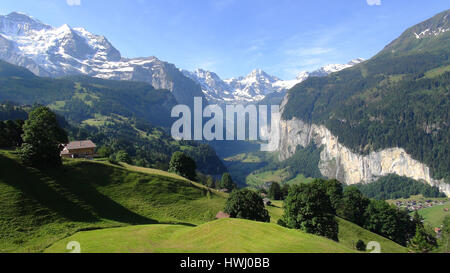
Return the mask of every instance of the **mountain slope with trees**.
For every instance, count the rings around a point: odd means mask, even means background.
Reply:
[[[37,77],[26,69],[0,61],[0,116],[2,120],[25,119],[27,111],[35,104],[46,105],[59,115],[64,128],[68,131],[70,139],[82,139],[91,138],[99,147],[106,146],[104,155],[109,156],[123,150],[130,155],[136,165],[158,168],[167,170],[172,152],[181,150],[190,156],[196,161],[199,171],[206,174],[220,175],[227,170],[214,151],[209,145],[192,141],[176,141],[169,136],[168,129],[172,122],[170,112],[173,106],[177,103],[171,92],[164,90],[156,90],[150,84],[137,82],[107,80],[82,76],[73,76],[56,79]],[[9,101],[14,103],[1,104]]]
[[[351,68],[323,77],[312,77],[292,88],[288,94],[288,99],[282,114],[283,119],[288,120],[295,117],[308,122],[325,125],[333,134],[339,138],[339,142],[357,152],[365,154],[385,148],[394,147],[401,147],[416,159],[428,165],[434,178],[450,180],[450,171],[448,164],[450,157],[450,131],[449,127],[450,91],[450,9],[409,29],[373,58]]]

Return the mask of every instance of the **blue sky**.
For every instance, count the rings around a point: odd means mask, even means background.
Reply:
[[[215,72],[223,78],[235,77],[248,74],[253,69],[260,68],[283,79],[292,79],[300,70],[312,70],[328,63],[343,63],[358,57],[368,59],[397,37],[407,28],[449,8],[450,4],[448,0],[312,0],[306,1],[294,0],[39,0],[0,1],[0,14],[6,14],[12,11],[24,12],[50,25],[59,26],[66,23],[73,27],[83,27],[92,33],[105,35],[121,53],[124,57],[155,56],[185,69],[204,68]]]

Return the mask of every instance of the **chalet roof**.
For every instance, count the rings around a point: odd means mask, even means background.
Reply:
[[[96,148],[96,145],[90,140],[83,140],[81,141],[73,141],[66,145],[65,148],[67,148],[69,150],[73,150],[89,148]]]

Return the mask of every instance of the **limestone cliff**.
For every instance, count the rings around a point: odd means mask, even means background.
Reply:
[[[430,185],[438,187],[443,192],[450,197],[450,185],[441,180],[433,179],[430,175],[429,167],[422,163],[414,159],[401,148],[389,148],[364,155],[353,152],[338,141],[338,137],[334,136],[326,127],[322,125],[310,124],[296,118],[289,120],[281,120],[280,124],[281,130],[280,134],[279,157],[280,160],[285,160],[293,155],[298,145],[305,147],[312,143],[319,147],[323,146],[318,167],[323,175],[329,178],[335,178],[346,184],[367,183],[373,182],[378,178],[390,174],[395,174],[408,177],[420,181],[424,181]],[[281,107],[282,109],[287,99],[286,97]]]

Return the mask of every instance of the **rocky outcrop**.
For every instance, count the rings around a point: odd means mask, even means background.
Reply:
[[[280,160],[285,160],[293,155],[298,145],[305,147],[312,143],[324,147],[320,155],[319,168],[324,177],[335,178],[346,184],[367,183],[373,182],[378,178],[390,174],[395,174],[426,182],[430,185],[438,187],[443,192],[450,197],[450,185],[441,180],[433,179],[430,175],[429,167],[422,163],[414,159],[402,148],[390,148],[364,155],[353,152],[339,142],[338,137],[334,136],[326,127],[322,125],[310,124],[296,118],[289,120],[281,120],[280,125],[281,130],[280,134],[279,157]]]

